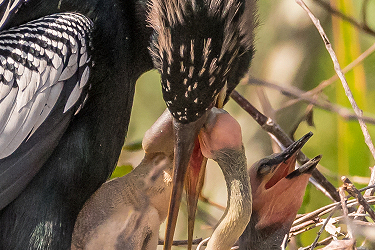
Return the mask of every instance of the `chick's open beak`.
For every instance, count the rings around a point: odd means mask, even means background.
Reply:
[[[273,224],[291,223],[301,204],[306,185],[313,169],[315,168],[322,156],[318,156],[309,161],[299,168],[295,170],[295,166],[297,154],[313,133],[310,132],[291,145],[281,153],[275,154],[263,159],[252,166],[249,171],[253,193],[253,207],[257,214],[259,220],[256,226],[258,228],[265,228]]]
[[[255,164],[256,168],[252,167],[257,171],[256,175],[262,177],[262,181],[265,182],[265,188],[267,189],[273,186],[280,180],[286,176],[295,169],[296,158],[298,153],[303,146],[309,139],[313,133],[309,132],[297,141],[292,144],[287,148],[283,152],[274,154],[268,157],[263,159]]]

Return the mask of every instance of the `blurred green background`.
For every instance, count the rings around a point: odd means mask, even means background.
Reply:
[[[335,74],[332,62],[321,38],[308,16],[294,0],[259,0],[259,26],[256,31],[256,53],[249,71],[248,77],[267,81],[286,88],[298,88],[305,91],[311,90]],[[374,161],[365,143],[358,122],[346,120],[336,113],[314,107],[313,113],[314,128],[303,121],[295,133],[296,140],[310,130],[315,134],[302,150],[310,158],[320,154],[324,155],[320,164],[325,168],[319,168],[336,187],[342,184],[338,181],[341,175],[346,175],[362,183],[354,183],[358,187],[364,187],[370,174],[369,167],[373,166]],[[310,0],[305,2],[319,19],[329,38],[337,55],[342,68],[350,63],[375,42],[375,36],[369,35],[331,15],[314,1]],[[162,98],[159,74],[154,70],[143,75],[138,81],[132,115],[126,145],[136,144],[141,141],[144,133],[166,108]],[[302,117],[308,104],[304,102],[298,102],[293,105],[287,105],[291,98],[274,89],[251,85],[245,79],[237,89],[242,94],[256,107],[276,120],[286,132],[291,132]],[[346,75],[350,87],[359,106],[367,116],[375,117],[375,55],[371,55]],[[249,166],[260,158],[272,153],[272,146],[270,138],[235,102],[231,101],[224,107],[240,122]],[[226,187],[220,170],[214,162],[209,162],[203,194],[211,200],[224,206],[226,205]],[[300,213],[309,212],[332,202],[309,183]],[[359,21],[363,18],[361,12],[363,0],[326,0],[344,13]],[[342,107],[350,107],[340,82],[336,81],[318,96]],[[131,170],[131,166],[137,166],[143,156],[143,151],[130,152],[125,149],[119,161],[115,176],[120,176]],[[212,225],[207,225],[207,221],[214,225],[215,221],[206,216],[198,216],[194,234],[194,238],[207,237],[212,233]],[[187,239],[186,209],[183,203],[180,212],[175,239]],[[300,235],[293,243],[297,246],[309,246],[316,236],[317,229]],[[375,1],[369,1],[367,8],[367,19],[369,27],[375,28]],[[200,202],[199,207],[218,220],[222,214],[222,210]],[[263,93],[269,101],[273,109],[264,109],[259,98]],[[368,123],[370,134],[375,137],[375,127]],[[164,237],[164,225],[159,236]],[[356,177],[368,177],[363,179]],[[173,249],[185,249],[176,247]]]

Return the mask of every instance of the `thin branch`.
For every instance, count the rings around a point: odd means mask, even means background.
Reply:
[[[303,223],[310,220],[316,220],[317,218],[329,213],[333,210],[335,206],[340,205],[339,202],[336,202],[317,209],[302,216],[295,220],[292,225],[295,226],[301,223]],[[358,205],[359,204],[357,200],[349,200],[347,203],[347,208],[351,208]],[[370,196],[372,197],[365,197],[366,201],[370,204],[375,204],[375,196]]]
[[[188,241],[186,240],[176,240],[178,241],[173,241],[173,244],[171,245],[178,246],[187,245],[188,243]],[[193,240],[193,245],[197,245],[203,241],[203,239],[202,238],[198,238]],[[159,239],[158,241],[158,245],[164,245],[164,241]]]
[[[290,231],[290,237],[295,236],[302,233],[310,230],[322,224],[321,219],[315,219],[317,220],[313,220],[307,221],[291,228]],[[362,214],[354,213],[355,212],[348,214],[348,217],[369,217],[369,215],[367,214]],[[341,220],[344,219],[344,216],[338,216],[334,218],[335,222],[336,223],[340,223]],[[353,221],[353,223],[365,223],[365,225],[373,225],[373,223],[367,222],[357,221]]]
[[[320,221],[317,219],[313,220],[306,221],[291,228],[290,231],[291,236],[295,236],[301,233],[301,231],[309,231],[306,229],[305,228],[311,225],[318,225],[316,224]]]
[[[375,188],[375,184],[359,189],[360,192],[366,191],[370,189],[374,190],[373,189]],[[367,196],[368,197],[374,194],[369,194],[371,195]],[[366,197],[365,195],[364,197]]]
[[[348,232],[348,234],[349,238],[353,238],[353,232],[349,219],[348,215],[347,198],[345,195],[345,188],[343,187],[339,187],[339,189],[338,189],[341,201],[341,205],[343,213],[344,218],[347,226]]]
[[[372,54],[375,50],[375,43],[371,46],[354,60],[341,70],[345,74],[352,70],[352,69],[358,65],[365,59]],[[308,94],[316,94],[320,92],[325,88],[332,84],[337,80],[339,79],[337,73],[330,78],[320,83],[318,86],[311,90],[305,93]]]
[[[325,44],[326,48],[330,55],[334,65],[334,68],[341,81],[347,97],[352,106],[352,107],[356,114],[359,118],[358,120],[367,145],[374,159],[375,159],[375,148],[372,142],[371,137],[369,133],[366,125],[362,117],[363,112],[358,106],[353,96],[345,77],[341,69],[338,61],[334,51],[329,40],[324,31],[324,30],[320,24],[320,22],[312,13],[303,1],[304,0],[295,0],[308,14],[311,19],[318,30]],[[371,175],[373,177],[374,183],[369,183],[369,185],[375,184],[375,168],[373,168]]]
[[[321,165],[318,166],[319,171],[327,177],[329,177],[337,181],[340,180],[341,176],[339,174],[332,171]],[[366,185],[369,183],[370,179],[370,177],[366,177],[362,176],[350,175],[352,176],[346,176],[355,183],[359,184]],[[375,187],[375,186],[370,186],[370,188]],[[366,188],[368,189],[367,186]]]
[[[199,198],[202,202],[206,203],[223,211],[227,208],[226,207],[219,204],[211,200],[202,194],[201,195],[200,193]]]
[[[310,18],[313,22],[320,34],[325,44],[326,48],[330,55],[334,65],[334,68],[337,74],[341,81],[347,97],[352,106],[353,109],[358,117],[358,120],[360,124],[366,143],[370,150],[372,154],[375,160],[375,148],[371,140],[371,137],[367,129],[367,127],[362,118],[363,112],[358,106],[354,98],[349,86],[343,73],[341,69],[335,53],[327,36],[324,31],[324,30],[320,24],[320,22],[312,13],[303,1],[304,0],[295,0],[308,14]]]
[[[335,211],[336,210],[340,207],[339,206],[338,204],[335,208],[329,215],[325,220],[322,226],[319,231],[318,230],[317,236],[313,243],[312,244],[310,249],[313,250],[317,245],[319,239],[322,233],[329,221]]]
[[[338,10],[334,8],[328,3],[327,3],[322,0],[313,0],[316,2],[325,9],[332,14],[335,15],[348,22],[355,27],[373,36],[375,36],[375,31],[368,27],[366,23],[360,23],[351,17],[344,14]]]
[[[271,119],[267,117],[260,112],[242,96],[236,91],[232,91],[231,98],[243,108],[246,112],[250,114],[257,123],[267,132],[275,136],[280,143],[287,147],[293,143],[293,140],[289,138],[287,134],[282,130],[280,126]],[[330,195],[333,200],[339,201],[340,199],[335,187],[315,168],[312,173],[313,178],[322,186],[325,188]],[[309,160],[302,152],[297,156],[300,163],[305,163]]]
[[[342,179],[344,183],[344,187],[349,194],[358,200],[359,203],[364,207],[365,211],[369,214],[373,221],[375,221],[375,213],[367,202],[362,195],[355,187],[352,183],[348,178],[343,176]]]
[[[256,84],[275,89],[287,96],[290,96],[294,98],[299,101],[304,101],[322,109],[336,113],[346,120],[358,120],[359,117],[355,114],[354,114],[348,109],[338,105],[332,104],[325,100],[320,101],[306,94],[310,92],[305,92],[295,87],[285,87],[281,86],[265,81],[257,79],[249,79],[249,84]],[[375,124],[375,118],[365,116],[361,118],[368,123]],[[375,45],[374,48],[375,50]]]
[[[325,239],[324,239],[316,244],[316,246],[328,245],[333,239],[333,238],[334,237],[330,236],[328,237]],[[311,248],[311,246],[309,246],[307,247],[298,249],[301,250],[310,250]]]
[[[374,186],[375,184],[375,167],[372,167],[371,170],[371,174],[370,181],[368,186]],[[372,189],[367,189],[365,192],[364,197],[368,197],[373,195],[375,191],[375,188],[370,188]],[[357,211],[357,213],[364,213],[365,210],[363,206],[360,206]]]

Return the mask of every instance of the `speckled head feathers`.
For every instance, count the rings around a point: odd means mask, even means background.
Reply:
[[[150,51],[156,68],[160,70],[164,99],[173,116],[182,123],[187,123],[195,121],[204,114],[206,110],[212,106],[219,92],[226,86],[231,90],[237,85],[239,80],[246,71],[253,53],[253,32],[255,24],[254,17],[256,0],[150,0],[149,6],[148,21],[154,31],[150,47]]]

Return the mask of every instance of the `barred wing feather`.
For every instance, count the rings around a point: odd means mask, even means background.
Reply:
[[[22,179],[23,187],[27,184],[43,164],[38,158],[46,160],[53,149],[57,144],[56,142],[66,129],[72,116],[79,111],[87,94],[91,64],[90,53],[90,32],[92,28],[92,22],[82,15],[73,13],[63,13],[44,17],[21,26],[0,32],[0,201],[4,193],[9,191],[12,195],[5,195],[11,201],[21,190],[19,184],[16,191],[10,188]],[[39,147],[40,155],[30,157],[30,152],[34,152]],[[48,125],[56,126],[53,132]],[[55,121],[59,121],[66,126],[60,126]],[[55,117],[47,119],[52,112]],[[0,209],[5,205],[0,203]],[[26,158],[33,158],[34,162]],[[32,138],[38,136],[38,140]],[[20,160],[25,158],[27,162]],[[42,125],[43,129],[39,129]]]

